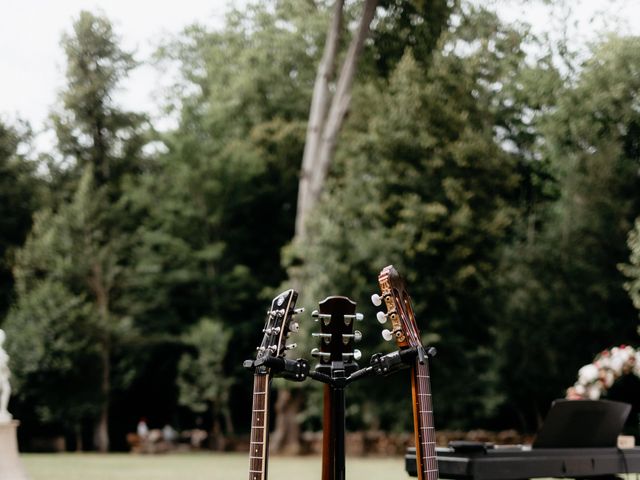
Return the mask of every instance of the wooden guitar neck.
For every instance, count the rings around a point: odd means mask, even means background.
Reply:
[[[412,391],[414,422],[414,428],[418,476],[419,480],[438,480],[438,468],[436,454],[436,442],[430,382],[429,370],[426,358],[425,363],[421,365],[416,359],[416,364],[412,368]]]
[[[324,388],[323,411],[323,435],[322,458],[322,480],[334,480],[334,445],[333,422],[332,394],[330,386],[325,384]]]
[[[251,426],[249,480],[266,480],[267,476],[268,450],[269,408],[269,387],[270,375],[267,373],[256,373],[254,376],[252,420]]]

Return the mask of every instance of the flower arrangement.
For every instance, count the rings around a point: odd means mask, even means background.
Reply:
[[[577,381],[573,386],[567,389],[566,399],[586,399],[597,400],[611,387],[618,378],[628,374],[633,374],[640,377],[640,350],[637,350],[630,346],[623,345],[604,350],[597,355],[593,362],[580,368]]]

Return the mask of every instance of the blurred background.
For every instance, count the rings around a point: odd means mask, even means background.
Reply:
[[[279,290],[295,286],[308,313],[327,295],[349,295],[364,314],[361,366],[373,353],[395,349],[382,340],[369,297],[377,290],[378,271],[391,263],[406,277],[424,340],[439,350],[431,366],[436,426],[443,438],[527,439],[539,427],[553,398],[564,397],[581,367],[612,346],[637,345],[640,297],[640,105],[640,7],[626,1],[560,1],[380,0],[369,23],[362,20],[364,1],[291,0],[180,2],[171,7],[149,2],[31,2],[6,6],[0,24],[2,79],[0,93],[0,327],[6,331],[13,390],[10,410],[20,421],[21,449],[122,451],[173,446],[140,446],[140,423],[195,448],[247,451],[251,414],[252,375],[241,367],[261,341],[265,310]],[[347,425],[354,453],[399,453],[412,438],[409,377],[404,373],[349,386]],[[274,382],[273,451],[303,453],[318,451],[322,418],[322,387]],[[628,429],[637,434],[640,381],[631,367],[616,381],[603,379],[600,395],[636,404]],[[341,117],[309,117],[314,89],[326,92],[325,110],[347,103]],[[309,357],[315,324],[307,313],[291,357]],[[313,118],[323,118],[321,145],[313,156]],[[333,61],[323,62],[329,32],[337,33]],[[355,68],[346,91],[338,83],[345,64]],[[354,59],[348,50],[364,23],[361,48]],[[311,166],[301,175],[304,157]]]

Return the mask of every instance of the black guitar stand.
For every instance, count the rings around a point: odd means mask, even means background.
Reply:
[[[318,364],[314,370],[310,370],[309,362],[303,359],[292,360],[281,357],[265,356],[258,360],[247,360],[243,362],[243,366],[252,371],[262,368],[269,368],[273,374],[292,381],[303,382],[307,377],[320,382],[329,385],[332,398],[332,418],[334,438],[334,480],[345,480],[345,437],[346,411],[345,388],[350,384],[358,380],[373,376],[386,376],[407,368],[413,364],[417,357],[422,364],[425,358],[436,356],[436,348],[419,346],[400,350],[384,355],[380,353],[375,354],[371,357],[369,366],[359,369],[357,363],[353,361],[347,363],[340,361],[334,361],[326,365]]]
[[[313,379],[329,385],[331,389],[333,409],[332,413],[333,431],[335,436],[334,453],[335,460],[334,467],[334,480],[345,480],[345,431],[346,415],[345,387],[358,380],[376,375],[381,376],[386,376],[411,366],[418,356],[423,363],[426,356],[434,357],[437,350],[433,347],[426,348],[422,347],[403,349],[384,355],[379,353],[372,355],[369,366],[359,369],[356,363],[333,362],[329,365],[318,365],[315,370],[308,372],[308,376]]]

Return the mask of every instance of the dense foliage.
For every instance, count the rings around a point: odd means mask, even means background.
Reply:
[[[124,110],[113,101],[113,93],[138,63],[123,49],[107,18],[83,12],[62,42],[67,56],[67,85],[51,118],[58,141],[46,162],[28,161],[28,128],[0,123],[0,319],[7,334],[16,394],[12,406],[28,432],[52,431],[67,435],[77,447],[125,448],[125,435],[144,416],[153,428],[169,424],[181,429],[203,424],[214,433],[212,446],[224,447],[223,436],[248,430],[251,378],[240,366],[260,341],[265,306],[292,272],[302,280],[300,304],[310,310],[327,295],[340,294],[354,298],[365,313],[363,357],[392,347],[382,344],[369,297],[376,289],[377,271],[392,262],[407,278],[425,341],[439,348],[432,374],[437,428],[511,427],[532,431],[550,403],[574,380],[576,370],[606,346],[637,342],[639,245],[640,179],[639,39],[612,37],[595,46],[588,61],[569,76],[557,69],[545,43],[531,36],[523,25],[508,25],[490,10],[446,1],[383,1],[366,48],[328,182],[303,245],[290,245],[294,230],[296,191],[311,93],[328,20],[330,2],[258,1],[231,13],[220,30],[196,24],[164,45],[157,57],[181,72],[165,104],[179,124],[170,131],[156,132],[144,115]],[[399,375],[385,382],[365,382],[350,387],[350,428],[406,429],[409,425],[406,377]],[[319,427],[318,389],[308,384],[302,418],[307,429]],[[303,322],[297,355],[309,357],[311,322]],[[346,15],[356,17],[358,2],[352,2]]]

